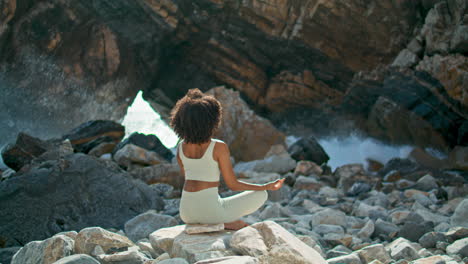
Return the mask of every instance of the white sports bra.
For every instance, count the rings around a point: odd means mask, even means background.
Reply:
[[[214,182],[219,181],[220,173],[218,162],[213,159],[213,150],[216,142],[223,142],[220,140],[212,138],[210,143],[208,147],[202,157],[198,159],[194,159],[186,157],[183,152],[182,145],[183,140],[179,142],[178,151],[184,167],[185,177],[186,180],[193,180]]]

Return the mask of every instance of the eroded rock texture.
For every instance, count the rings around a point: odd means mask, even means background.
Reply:
[[[143,96],[166,120],[173,105],[190,88],[199,87],[203,92],[221,84],[236,89],[258,113],[270,117],[280,113],[278,120],[283,121],[291,111],[306,110],[326,121],[313,123],[315,128],[327,125],[333,115],[367,124],[369,117],[342,107],[349,99],[348,94],[355,89],[355,75],[373,75],[371,71],[380,65],[390,65],[398,55],[397,65],[428,72],[439,81],[450,96],[466,106],[466,62],[466,1],[376,1],[270,0],[265,1],[203,0],[198,1],[152,0],[133,1],[113,0],[74,2],[59,0],[48,1],[8,0],[2,3],[0,29],[0,86],[2,111],[0,115],[1,141],[11,141],[19,131],[34,132],[40,137],[50,137],[91,119],[104,119],[121,121],[129,104],[139,90],[144,90]],[[451,146],[458,144],[459,131],[452,128],[466,121],[466,109],[456,110],[451,103],[435,93],[428,96],[438,98],[437,116],[448,116],[440,128],[430,115],[421,114],[413,107],[387,96],[380,101],[391,100],[403,115],[415,115],[434,130],[436,145]],[[395,138],[399,142],[427,145],[431,142],[427,136],[413,143],[414,135],[408,130],[393,131],[382,129],[381,133],[370,133],[384,138]],[[411,84],[413,79],[405,77],[399,83],[385,82],[384,86],[390,90]],[[423,56],[436,56],[439,52],[443,56],[462,56],[455,59],[424,59],[425,63],[417,66]],[[438,67],[452,71],[452,60],[456,64],[454,76],[438,72]],[[361,89],[366,93],[374,94],[370,86],[364,85]],[[367,104],[359,107],[372,108],[375,103],[365,100]],[[436,88],[440,85],[431,79],[428,84]],[[360,126],[367,129],[378,124]],[[377,116],[379,122],[385,117]]]

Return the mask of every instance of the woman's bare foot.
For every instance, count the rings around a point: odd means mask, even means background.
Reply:
[[[244,227],[249,226],[248,224],[241,220],[239,220],[232,222],[228,223],[224,223],[224,229],[229,230],[238,230]]]

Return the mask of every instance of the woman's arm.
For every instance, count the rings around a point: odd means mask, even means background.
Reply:
[[[181,160],[179,154],[179,145],[177,145],[177,149],[176,153],[177,161],[179,165],[181,175],[185,180],[185,173],[182,161]]]
[[[237,179],[233,170],[230,158],[230,152],[228,146],[223,142],[217,142],[215,145],[215,149],[216,156],[215,158],[218,162],[220,170],[227,185],[231,190],[235,191],[252,190],[256,191],[261,190],[277,190],[282,187],[283,183],[285,179],[280,179],[270,183],[264,184],[253,184],[242,182]]]

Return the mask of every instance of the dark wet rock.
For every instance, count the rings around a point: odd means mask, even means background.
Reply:
[[[292,158],[296,160],[307,160],[312,161],[317,164],[320,165],[327,162],[329,160],[329,156],[318,142],[315,137],[311,136],[306,138],[302,138],[294,143],[288,148],[288,152],[290,153]]]
[[[151,209],[162,210],[163,204],[158,192],[139,180],[135,180],[113,162],[101,161],[93,157],[78,152],[65,157],[64,159],[44,162],[38,166],[31,168],[28,172],[20,174],[7,180],[0,182],[0,232],[6,239],[6,246],[11,246],[30,241],[43,239],[60,231],[78,229],[89,226],[96,226],[122,228],[125,222],[136,215]],[[22,225],[17,225],[18,221]]]
[[[364,119],[363,128],[371,135],[396,144],[411,144],[423,147],[429,146],[444,150],[448,150],[458,144],[459,128],[466,119],[463,109],[458,102],[448,96],[444,88],[437,79],[433,78],[429,73],[393,67],[382,67],[366,74],[362,73],[356,76],[348,89],[342,105],[343,111],[350,115],[354,113]]]
[[[413,220],[409,217],[408,217],[401,228],[399,234],[400,236],[405,238],[411,241],[416,242],[425,234],[433,230],[434,226],[435,225],[431,222],[422,220],[423,221],[410,221]]]
[[[435,248],[436,246],[437,241],[446,241],[446,237],[445,234],[438,232],[429,232],[420,237],[418,241],[421,246],[425,248]]]
[[[468,170],[468,147],[456,146],[450,153],[450,160],[452,163],[452,167],[456,169],[464,170]]]
[[[449,168],[449,161],[446,159],[443,160],[433,156],[423,149],[419,147],[415,147],[409,154],[408,158],[414,161],[422,167],[425,168],[436,169],[440,169]]]
[[[389,222],[383,220],[379,218],[375,223],[375,229],[373,235],[373,237],[380,238],[386,240],[390,240],[398,235],[400,230],[397,226]]]
[[[401,179],[401,175],[399,171],[397,170],[393,170],[389,172],[383,177],[383,180],[386,182],[395,182]]]
[[[174,156],[170,150],[165,147],[159,139],[159,138],[152,134],[148,135],[142,134],[143,133],[134,132],[127,138],[119,143],[115,149],[114,148],[113,154],[114,154],[123,147],[128,144],[132,144],[157,153],[168,161],[171,162]]]
[[[107,120],[92,120],[84,123],[73,129],[62,137],[62,139],[69,139],[71,143],[77,151],[82,152],[86,152],[90,150],[95,146],[103,142],[108,142],[107,139],[98,139],[101,137],[108,137],[112,139],[116,142],[118,142],[124,137],[125,133],[125,127],[120,124],[113,121]],[[94,141],[96,143],[89,143]]]
[[[3,149],[1,154],[4,162],[6,165],[16,171],[20,170],[24,165],[28,164],[35,158],[47,151],[50,146],[48,143],[38,138],[33,137],[25,133],[20,132],[17,137],[15,144],[10,144]]]
[[[77,145],[75,145],[76,152],[81,152],[92,155],[90,154],[93,149],[95,154],[97,152],[96,148],[101,145],[108,143],[109,144],[113,144],[115,148],[116,142],[115,138],[108,136],[102,136],[87,142],[83,144]],[[114,148],[109,152],[105,152],[107,153],[111,153],[115,149]],[[105,153],[99,152],[100,155],[104,154]],[[96,156],[101,156],[99,155],[93,155]]]
[[[397,171],[402,175],[406,175],[411,173],[414,172],[419,169],[419,166],[414,162],[408,159],[397,158],[393,158],[387,162],[384,167],[384,168],[379,171],[379,176],[380,174],[383,178],[385,176],[392,171]]]

